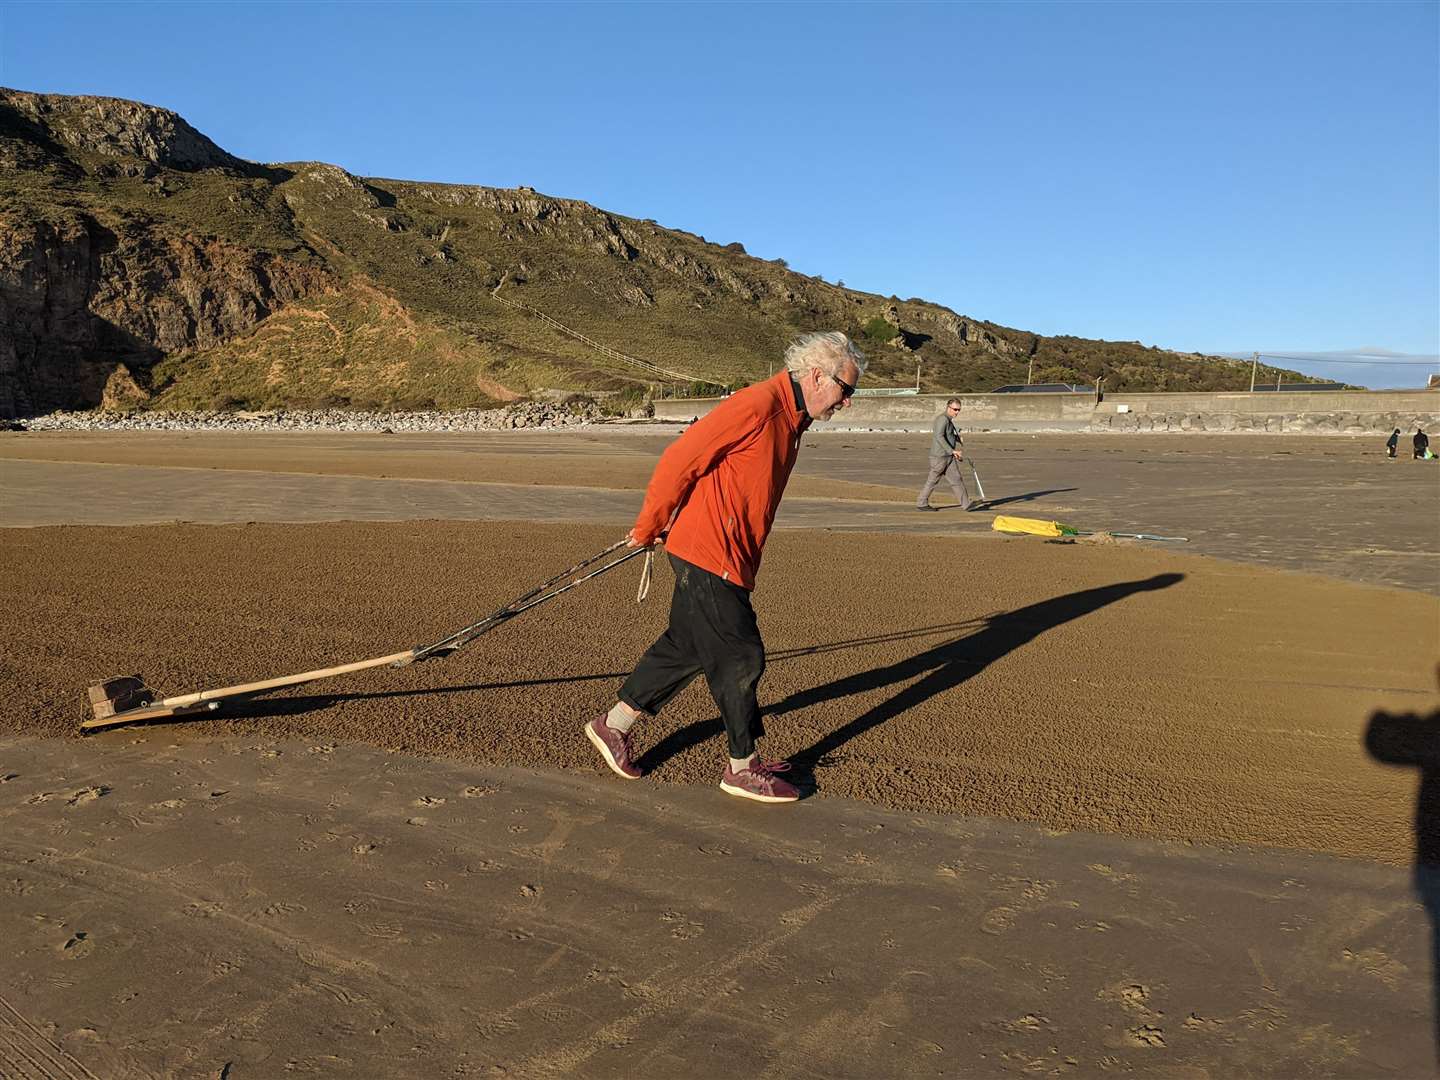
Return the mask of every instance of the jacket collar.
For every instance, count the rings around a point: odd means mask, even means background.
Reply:
[[[793,374],[787,371],[788,380],[793,395],[796,411],[797,427],[802,431],[808,428],[812,420],[806,409],[802,391],[799,381]]]

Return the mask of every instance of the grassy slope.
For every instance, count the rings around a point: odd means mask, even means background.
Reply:
[[[1118,343],[1037,335],[968,319],[968,344],[956,338],[954,313],[924,301],[881,297],[836,287],[677,230],[607,214],[583,203],[518,192],[355,178],[332,166],[306,163],[255,169],[252,175],[162,170],[148,178],[113,176],[113,160],[68,151],[64,161],[45,154],[0,180],[0,205],[8,214],[50,219],[85,214],[116,231],[214,237],[328,272],[333,288],[286,308],[253,331],[212,348],[170,355],[150,373],[159,406],[346,404],[386,407],[467,407],[548,387],[613,389],[650,384],[652,377],[598,354],[526,313],[496,302],[490,292],[505,278],[502,296],[539,310],[623,352],[717,383],[739,384],[765,376],[794,332],[838,327],[861,339],[864,325],[891,307],[922,357],[925,389],[975,391],[1024,379],[1033,351],[1036,381],[1090,382],[1103,373],[1108,390],[1240,389],[1248,385],[1249,364]],[[888,344],[866,341],[873,385],[914,383],[917,354]]]

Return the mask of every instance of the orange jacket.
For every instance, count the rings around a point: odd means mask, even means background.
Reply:
[[[734,394],[694,424],[662,454],[651,479],[632,535],[643,544],[653,543],[676,515],[664,543],[671,554],[747,589],[753,589],[763,547],[798,453],[801,435],[811,419],[800,409],[788,370]]]

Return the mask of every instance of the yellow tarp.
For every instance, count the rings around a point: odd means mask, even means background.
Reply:
[[[1055,521],[999,515],[993,519],[992,528],[997,531],[1030,534],[1050,537],[1077,536],[1079,531],[1072,527]]]

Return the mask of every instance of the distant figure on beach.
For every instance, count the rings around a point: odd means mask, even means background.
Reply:
[[[640,778],[630,730],[639,719],[652,717],[702,672],[722,716],[730,755],[719,786],[730,795],[768,803],[794,802],[800,791],[778,774],[789,770],[789,762],[763,760],[754,741],[763,734],[756,690],[765,668],[765,651],[750,596],[767,536],[808,426],[848,406],[867,361],[843,332],[804,334],[785,350],[786,371],[731,395],[695,423],[662,454],[647,487],[644,503],[629,537],[631,547],[649,547],[662,540],[676,577],[668,628],[645,653],[620,690],[615,705],[585,725],[585,734],[610,769],[627,780]],[[797,584],[790,580],[782,586],[793,592]]]
[[[929,502],[930,496],[942,477],[948,475],[949,482],[961,506],[962,511],[967,511],[972,507],[961,473],[960,463],[963,459],[963,442],[955,425],[962,404],[961,399],[953,397],[948,400],[944,412],[937,417],[932,428],[932,442],[929,449],[929,465],[927,478],[917,498],[916,509],[920,511],[937,511]]]
[[[1386,446],[1387,457],[1393,459],[1396,457],[1398,443],[1401,432],[1397,427],[1392,433],[1387,441]]]
[[[1413,437],[1414,459],[1424,459],[1430,456],[1428,448],[1429,444],[1429,439],[1422,429],[1417,426],[1416,432]]]

